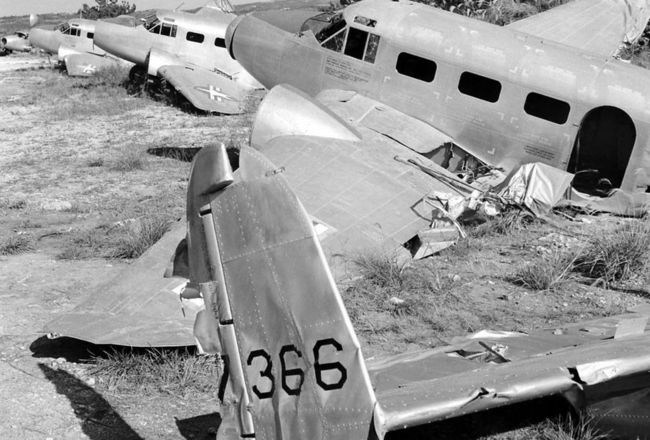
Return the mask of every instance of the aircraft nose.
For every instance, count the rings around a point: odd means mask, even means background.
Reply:
[[[230,54],[236,60],[256,79],[263,85],[268,88],[277,84],[279,67],[284,44],[289,34],[285,31],[253,16],[241,16],[234,20],[229,26],[226,33],[226,44]]]
[[[94,40],[94,44],[109,53],[118,57],[132,62],[138,65],[142,66],[146,64],[150,48],[143,36],[139,27],[133,27],[101,21],[97,21],[95,27]]]
[[[29,41],[32,46],[37,47],[44,50],[49,53],[53,54],[57,54],[60,44],[55,31],[37,28],[32,28],[29,33]]]

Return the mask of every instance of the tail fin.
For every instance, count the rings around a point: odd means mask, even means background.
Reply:
[[[241,150],[239,180],[232,184],[224,148],[209,147],[202,150],[195,158],[188,189],[189,252],[193,281],[199,283],[208,309],[215,314],[222,346],[228,356],[231,385],[240,400],[241,435],[267,439],[284,438],[325,439],[367,439],[370,432],[375,399],[357,339],[309,219],[281,173],[259,153],[249,148]]]

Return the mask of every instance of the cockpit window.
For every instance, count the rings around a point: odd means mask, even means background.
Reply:
[[[301,32],[311,31],[320,44],[321,43],[328,39],[346,26],[345,20],[343,18],[342,14],[338,13],[323,13],[309,19],[304,23],[301,29]]]
[[[356,28],[351,27],[349,33],[345,49],[345,54],[361,60],[363,58],[364,52],[368,37],[368,32],[360,30]]]
[[[161,35],[166,36],[174,37],[176,36],[177,26],[172,24],[163,22],[161,28]]]
[[[347,29],[345,28],[336,34],[331,37],[322,44],[323,47],[338,52],[342,51],[347,33]]]
[[[144,26],[149,32],[154,33],[160,33],[160,25],[161,23],[159,19],[154,16],[152,17],[148,17],[145,22]]]
[[[57,28],[57,30],[66,35],[79,36],[81,35],[81,30],[77,27],[78,25],[74,27],[71,27],[69,23],[61,23]]]

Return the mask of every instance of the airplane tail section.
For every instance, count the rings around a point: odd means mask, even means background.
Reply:
[[[370,433],[375,399],[359,344],[309,219],[303,207],[284,179],[281,169],[277,169],[259,153],[249,148],[242,149],[237,180],[233,179],[223,146],[204,148],[195,158],[188,189],[189,250],[192,282],[197,283],[206,303],[206,309],[213,312],[218,327],[220,341],[228,360],[231,387],[239,402],[240,435],[268,439],[285,438],[366,439]]]

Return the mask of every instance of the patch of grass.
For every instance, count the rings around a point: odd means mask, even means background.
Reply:
[[[575,264],[576,256],[568,252],[564,252],[556,250],[533,262],[528,263],[519,268],[511,279],[514,284],[520,285],[533,290],[554,290],[558,288],[568,281],[568,277]]]
[[[31,251],[35,249],[34,239],[31,235],[21,234],[11,234],[0,241],[0,255],[15,255]]]
[[[169,220],[159,217],[142,218],[136,225],[132,224],[127,230],[125,235],[121,236],[110,254],[111,257],[116,258],[130,259],[137,258],[145,252],[150,247],[154,244],[168,231],[171,224]]]
[[[524,429],[530,432],[530,440],[607,440],[612,438],[609,433],[605,433],[598,429],[595,418],[588,414],[584,414],[579,417],[574,417],[567,415],[557,418],[545,421],[531,428]]]
[[[468,300],[453,294],[454,276],[441,273],[435,269],[431,260],[403,263],[394,255],[377,252],[367,252],[356,257],[353,262],[358,268],[360,276],[341,291],[348,311],[356,329],[368,342],[378,344],[393,341],[387,350],[396,351],[405,348],[396,346],[395,342],[428,346],[439,345],[441,335],[455,335],[477,330],[481,324],[480,318],[474,314]]]
[[[486,222],[474,227],[468,228],[468,236],[475,238],[479,238],[487,236],[504,235],[511,235],[525,230],[532,225],[539,221],[530,212],[517,208],[513,208],[505,211],[497,216],[489,218]],[[462,222],[463,219],[458,220]]]
[[[80,231],[75,231],[69,234],[69,239],[62,252],[57,255],[57,259],[72,260],[95,258],[126,259],[137,258],[162,237],[168,230],[171,222],[161,217],[152,216],[133,221],[111,225],[105,224],[92,229]]]
[[[143,170],[146,164],[146,160],[144,156],[140,151],[136,150],[126,150],[112,161],[110,169],[115,171],[128,172],[139,170]]]
[[[112,392],[127,394],[139,394],[166,393],[183,397],[190,393],[202,393],[217,394],[219,383],[219,379],[223,371],[222,363],[213,356],[197,356],[193,351],[172,349],[120,350],[116,349],[101,356],[96,356],[91,360],[94,364],[89,371],[96,378],[98,386]]]
[[[0,208],[4,209],[13,210],[21,210],[27,207],[27,202],[23,199],[19,199],[17,200],[0,200]]]
[[[92,158],[87,161],[87,166],[92,168],[93,167],[102,167],[104,164],[104,159],[101,157],[94,157],[96,158]]]
[[[608,233],[601,234],[597,237],[592,238],[576,259],[575,271],[589,278],[602,281],[606,286],[616,282],[626,281],[638,275],[645,275],[650,264],[650,221],[645,220],[625,224]]]

